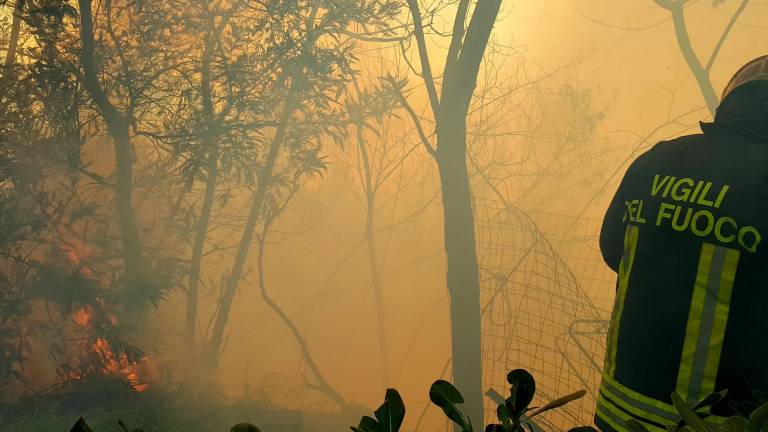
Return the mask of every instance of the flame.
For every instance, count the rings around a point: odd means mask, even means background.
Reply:
[[[92,347],[93,352],[99,354],[104,362],[103,367],[103,372],[123,376],[137,392],[144,392],[149,386],[142,377],[142,364],[149,365],[149,359],[145,356],[137,362],[130,361],[124,353],[116,356],[110,347],[108,342],[103,338],[97,338]]]
[[[116,355],[107,340],[98,336],[92,344],[86,343],[84,350],[98,355],[101,372],[121,376],[127,380],[136,392],[144,392],[149,386],[146,378],[153,376],[156,364],[152,363],[149,358],[145,356],[138,361],[131,361],[125,353]],[[87,244],[82,241],[75,239],[59,244],[59,249],[63,252],[68,264],[77,267],[80,274],[84,277],[95,280],[99,283],[106,283],[103,276],[99,276],[85,261],[93,254]],[[92,305],[84,305],[72,313],[71,319],[78,327],[87,328],[93,325],[94,311]],[[117,317],[111,313],[107,313],[104,317],[110,321],[113,325],[117,325]],[[96,300],[100,306],[105,306],[103,302]]]
[[[151,375],[150,361],[146,356],[138,361],[130,361],[124,352],[117,356],[111,348],[107,340],[98,336],[90,347],[90,351],[98,355],[102,365],[102,372],[124,377],[137,392],[144,392],[149,386],[143,377]],[[79,327],[87,327],[92,324],[93,315],[93,311],[90,306],[85,305],[74,312],[71,318]],[[107,318],[115,325],[117,321],[115,316],[111,314]]]

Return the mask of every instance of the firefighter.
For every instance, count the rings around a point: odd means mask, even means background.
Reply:
[[[768,390],[768,56],[759,57],[742,67],[726,87],[713,123],[701,123],[702,133],[661,142],[637,158],[629,167],[605,215],[599,242],[605,263],[618,273],[616,299],[607,338],[607,349],[595,420],[601,431],[629,431],[626,421],[633,418],[654,432],[680,421],[671,396],[675,391],[692,406],[713,392],[727,389],[731,401],[750,401],[754,391]],[[731,403],[723,401],[709,408],[707,421],[717,423],[733,413]]]

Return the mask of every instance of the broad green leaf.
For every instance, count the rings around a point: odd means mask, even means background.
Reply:
[[[510,421],[511,421],[509,413],[507,408],[505,404],[500,404],[497,408],[497,416],[500,421],[505,425],[511,424]]]
[[[389,388],[386,392],[384,403],[375,411],[375,415],[378,422],[378,428],[380,432],[398,432],[401,426],[405,415],[405,407],[399,393],[395,389]]]
[[[692,409],[682,398],[677,392],[672,393],[672,402],[685,423],[689,426],[696,432],[712,432],[713,429],[708,426]]]
[[[359,424],[356,428],[352,427],[355,432],[378,432],[379,428],[378,422],[372,418],[367,416],[363,416]]]
[[[702,408],[713,405],[719,402],[726,397],[728,391],[726,389],[719,392],[713,393],[709,395],[704,399],[698,403],[693,407],[693,411],[696,411]]]
[[[510,410],[510,415],[514,418],[518,418],[526,409],[533,399],[536,390],[534,377],[524,369],[517,369],[510,372],[507,376],[507,380],[511,386],[511,394],[510,401],[512,406]]]
[[[471,430],[471,427],[462,412],[455,405],[464,402],[463,396],[452,384],[444,380],[438,380],[432,384],[429,394],[431,402],[441,408],[447,417],[459,425],[466,430]]]

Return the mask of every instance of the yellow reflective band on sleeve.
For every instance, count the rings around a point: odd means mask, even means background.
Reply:
[[[650,430],[662,430],[661,427],[668,428],[675,425],[680,421],[681,417],[673,405],[641,394],[623,385],[613,378],[604,375],[598,397],[596,413],[601,419],[619,431],[630,431],[628,427],[624,426],[627,419],[632,418],[640,422]],[[712,415],[703,420],[708,424],[715,426],[723,424],[728,418]]]
[[[676,390],[690,404],[695,404],[715,390],[715,385],[727,324],[734,281],[739,259],[739,251],[706,243],[702,247],[694,286],[677,380]]]
[[[604,371],[610,376],[614,377],[616,359],[619,328],[633,263],[634,261],[639,235],[639,227],[632,225],[628,225],[625,231],[624,242],[624,252],[620,263],[617,284],[617,291],[607,341],[607,346]]]
[[[614,402],[626,410],[638,416],[643,417],[661,424],[674,423],[678,422],[680,417],[673,405],[649,397],[635,391],[625,386],[612,377],[604,375],[602,381],[601,390],[611,397]]]
[[[650,423],[628,413],[619,408],[606,398],[601,392],[598,397],[596,412],[596,415],[601,419],[607,423],[614,429],[619,432],[628,432],[633,431],[626,424],[628,420],[633,419],[639,422],[651,432],[665,432],[665,429],[655,424]]]

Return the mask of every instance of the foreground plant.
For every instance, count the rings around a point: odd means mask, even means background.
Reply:
[[[352,426],[351,429],[355,432],[398,432],[402,424],[405,414],[405,407],[399,392],[395,389],[390,388],[386,390],[385,399],[384,403],[374,412],[375,419],[367,416],[363,416],[358,426]]]
[[[535,395],[535,381],[531,374],[522,369],[515,369],[506,376],[510,386],[510,396],[506,399],[492,390],[485,394],[498,403],[497,414],[501,424],[490,424],[485,428],[485,432],[525,432],[527,427],[531,432],[537,428],[531,419],[547,411],[558,408],[585,395],[586,391],[582,390],[560,398],[538,408],[529,407]],[[399,393],[394,389],[387,389],[384,403],[374,412],[376,419],[364,415],[357,427],[350,427],[355,432],[398,432],[405,416],[405,408]],[[464,404],[464,398],[459,390],[450,382],[443,380],[437,380],[432,385],[429,393],[430,401],[442,409],[446,417],[458,425],[462,432],[474,432],[471,420],[458,405]],[[570,429],[570,432],[595,432],[594,428],[587,426]]]
[[[727,389],[709,395],[692,407],[676,392],[671,395],[673,404],[682,419],[678,423],[667,428],[671,432],[762,432],[768,430],[768,402],[763,401],[763,403],[747,414],[728,417],[720,424],[707,423],[706,419],[713,416],[704,410],[724,400],[727,395]],[[648,428],[638,421],[630,419],[626,425],[634,432],[649,432]]]
[[[524,432],[526,425],[531,431],[536,428],[533,418],[543,413],[563,406],[586,395],[585,389],[578,391],[552,401],[541,407],[535,408],[529,407],[534,397],[536,389],[535,381],[532,375],[523,369],[517,369],[510,372],[507,376],[507,380],[510,385],[510,397],[503,399],[499,396],[494,398],[498,401],[497,415],[501,424],[491,424],[486,427],[486,432]],[[594,429],[588,426],[571,429],[572,432],[579,431],[594,431]]]

